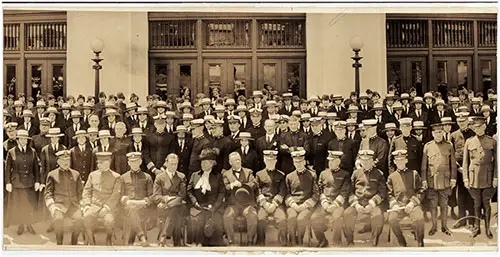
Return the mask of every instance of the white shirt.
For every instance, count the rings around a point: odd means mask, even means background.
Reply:
[[[241,149],[242,149],[242,153],[245,155],[247,155],[249,150],[249,146],[242,146]]]
[[[85,145],[79,145],[79,148],[81,152],[84,152],[85,150]]]

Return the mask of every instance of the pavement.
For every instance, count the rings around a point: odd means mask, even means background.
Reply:
[[[346,247],[345,237],[343,239],[343,245],[339,247],[330,245],[328,248],[300,247],[279,247],[278,236],[278,232],[274,227],[269,227],[267,233],[266,251],[321,251],[325,250],[344,251],[391,251],[391,248],[398,252],[404,249],[418,251],[498,251],[497,219],[493,220],[491,227],[494,237],[493,239],[488,239],[484,233],[484,221],[481,222],[483,233],[475,238],[472,237],[470,231],[466,226],[458,229],[452,229],[453,224],[457,222],[449,217],[448,226],[452,232],[452,236],[447,236],[439,230],[434,236],[428,236],[428,232],[432,225],[428,221],[425,225],[425,231],[424,248],[416,248],[416,242],[409,230],[403,230],[408,244],[408,248],[400,248],[391,230],[391,240],[388,241],[389,225],[386,223],[379,241],[379,246],[374,249],[371,245],[370,233],[359,234],[355,233],[355,247]],[[55,234],[46,232],[48,225],[47,221],[42,223],[38,223],[33,226],[37,234],[33,235],[26,232],[21,235],[17,235],[17,226],[11,226],[4,229],[3,245],[5,250],[59,250],[63,249],[80,250],[109,250],[113,249],[118,250],[165,250],[172,249],[185,251],[189,251],[193,250],[198,251],[202,250],[217,251],[262,251],[261,247],[241,247],[237,246],[225,247],[203,248],[192,247],[160,248],[157,247],[157,241],[158,229],[155,228],[148,232],[148,238],[151,246],[144,248],[137,244],[133,246],[127,246],[123,245],[122,234],[121,230],[117,229],[114,240],[115,244],[112,248],[104,246],[105,242],[105,237],[104,233],[96,233],[96,240],[97,246],[91,248],[83,244],[82,235],[77,246],[70,246],[70,233],[65,233],[64,246],[57,246],[55,240]],[[332,231],[328,230],[326,235],[329,240],[333,238]],[[240,245],[240,237],[237,233],[235,245]],[[355,232],[363,225],[359,223],[356,225]],[[309,242],[309,237],[307,232],[304,242]],[[314,237],[311,242],[311,247],[316,244]],[[242,237],[243,243],[247,239],[243,233]],[[497,206],[495,204],[492,209],[495,211]],[[440,222],[437,227],[440,228]]]

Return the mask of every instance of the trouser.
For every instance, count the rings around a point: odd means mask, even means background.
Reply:
[[[191,213],[190,220],[192,230],[192,234],[194,243],[201,244],[204,246],[218,246],[222,245],[222,241],[223,227],[222,217],[221,213],[217,212],[211,213],[213,212],[202,210],[200,213],[196,212],[195,216]],[[208,236],[205,232],[205,226],[210,218],[213,222],[213,227],[210,229],[213,229],[213,233]]]
[[[470,188],[469,191],[470,195],[473,200],[474,211],[474,215],[480,218],[481,216],[481,205],[484,209],[484,214],[487,233],[489,230],[489,225],[491,217],[491,210],[490,201],[494,195],[497,191],[495,188],[491,187],[489,188],[481,188],[483,189],[475,188]],[[480,227],[480,223],[478,221],[478,228]]]
[[[257,242],[262,245],[265,245],[266,237],[266,232],[268,224],[268,217],[273,217],[275,221],[279,231],[279,239],[282,244],[286,244],[286,221],[287,217],[285,211],[283,207],[277,207],[273,213],[269,213],[263,208],[259,208],[257,215],[258,220],[257,233]]]
[[[408,215],[404,210],[391,212],[388,217],[388,221],[398,241],[401,246],[406,246],[406,241],[401,230],[400,222],[404,217],[409,216],[414,225],[415,229],[415,235],[419,246],[423,246],[424,232],[424,221],[422,208],[420,206],[416,206]]]
[[[344,207],[339,207],[335,208],[332,213],[325,211],[322,206],[318,206],[311,216],[311,226],[319,243],[325,240],[325,232],[330,224],[334,225],[333,226],[333,244],[340,246],[341,244],[341,236],[343,220],[342,220],[344,212]]]
[[[115,223],[115,217],[114,213],[109,211],[105,208],[99,206],[93,205],[83,214],[83,221],[86,235],[87,243],[91,245],[95,245],[95,241],[93,235],[93,231],[97,224],[98,220],[102,220],[104,224],[107,233],[106,244],[110,246],[111,242],[112,236]]]
[[[68,209],[66,213],[61,212],[56,210],[53,216],[54,232],[55,230],[57,244],[61,246],[63,242],[64,228],[64,218],[71,218],[73,226],[72,225],[72,230],[71,245],[77,245],[78,236],[83,228],[83,221],[81,212],[79,208],[74,207],[69,209]]]
[[[459,172],[457,174],[457,185],[453,189],[450,197],[448,203],[450,207],[458,206],[458,219],[465,217],[469,212],[469,215],[473,215],[474,211],[473,205],[473,201],[468,190],[465,187],[463,180],[463,174]],[[469,219],[470,223],[474,224],[474,219]],[[465,225],[465,220],[464,223]]]
[[[427,193],[431,215],[432,217],[432,223],[433,227],[437,227],[437,207],[440,206],[441,217],[441,221],[442,227],[447,227],[447,222],[448,198],[451,193],[451,188],[441,189],[428,188]]]
[[[172,207],[167,209],[163,209],[159,211],[160,226],[160,236],[164,238],[172,237],[174,246],[180,246],[182,232],[181,232],[184,226],[185,222],[186,207],[183,204],[178,206]]]
[[[257,227],[258,221],[257,212],[254,206],[246,206],[230,205],[226,207],[223,215],[224,219],[223,220],[223,224],[227,237],[229,241],[234,242],[234,221],[236,217],[241,216],[245,217],[247,222],[247,234],[250,242],[253,242],[253,238],[255,237],[257,231]]]
[[[373,208],[372,212],[368,214],[361,214],[364,215],[369,215],[371,224],[371,230],[373,245],[377,245],[381,233],[383,228],[384,218],[381,208],[378,206]],[[352,206],[346,209],[343,216],[344,218],[344,230],[346,238],[348,244],[354,244],[354,229],[355,225],[358,215],[358,213],[355,208]]]
[[[313,209],[306,209],[299,213],[298,213],[292,208],[287,208],[287,226],[289,241],[289,246],[293,246],[296,244],[303,245],[303,238],[308,224],[313,211]]]

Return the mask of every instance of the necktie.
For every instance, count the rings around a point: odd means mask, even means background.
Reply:
[[[136,143],[136,151],[139,152],[140,152],[140,147],[139,143]]]
[[[417,110],[417,117],[420,118],[420,110]]]
[[[23,147],[21,148],[23,153],[27,152],[26,151],[25,147]]]
[[[271,141],[271,137],[269,136],[267,136],[267,142],[270,143]]]
[[[54,152],[57,152],[57,144],[53,144],[53,148]]]
[[[184,146],[184,142],[185,141],[181,140],[179,142],[181,153],[183,150]]]
[[[81,152],[84,152],[85,150],[85,145],[81,145],[80,148]]]

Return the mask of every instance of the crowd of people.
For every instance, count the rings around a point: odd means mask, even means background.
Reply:
[[[279,230],[279,243],[283,246],[303,245],[307,227],[311,229],[319,248],[330,245],[325,235],[326,229],[333,228],[332,246],[342,246],[343,233],[347,245],[354,245],[355,224],[365,216],[360,233],[371,232],[371,243],[376,247],[384,226],[389,226],[401,246],[407,246],[399,221],[408,216],[413,224],[413,231],[418,246],[424,246],[424,236],[438,233],[438,218],[443,236],[451,235],[447,220],[450,206],[452,218],[458,220],[454,227],[470,226],[474,237],[481,234],[481,220],[485,221],[484,230],[487,239],[493,237],[490,225],[492,214],[490,202],[496,201],[497,173],[497,96],[491,89],[488,94],[460,91],[458,95],[442,97],[437,91],[418,96],[415,90],[398,94],[391,88],[384,98],[370,90],[358,94],[353,91],[347,99],[337,94],[301,98],[289,92],[281,93],[270,90],[256,90],[245,96],[230,96],[214,99],[199,93],[195,98],[162,99],[157,95],[147,96],[146,105],[140,107],[138,95],[132,94],[128,102],[122,93],[108,96],[102,91],[97,99],[82,96],[57,99],[50,95],[27,99],[22,95],[4,97],[4,226],[17,226],[17,234],[36,233],[32,225],[37,222],[47,222],[49,231],[55,231],[57,244],[63,244],[65,220],[72,220],[71,244],[77,244],[81,235],[86,244],[95,245],[95,231],[100,226],[106,230],[106,245],[116,244],[113,232],[123,228],[125,244],[133,244],[137,240],[146,247],[153,240],[145,235],[153,227],[159,227],[158,242],[160,246],[219,246],[235,244],[235,231],[245,226],[249,245],[266,245],[266,229],[272,222]],[[431,228],[424,232],[425,221],[430,219]]]

